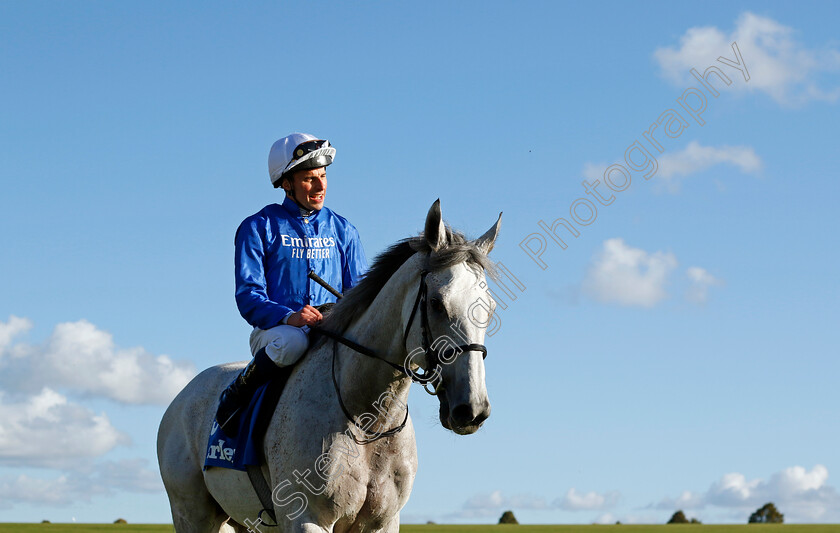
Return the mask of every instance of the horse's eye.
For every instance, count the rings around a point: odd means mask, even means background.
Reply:
[[[430,305],[433,310],[437,312],[442,312],[444,311],[444,307],[442,301],[438,298],[432,298],[430,301]]]

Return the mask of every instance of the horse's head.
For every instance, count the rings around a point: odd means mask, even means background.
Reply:
[[[435,391],[440,403],[439,417],[443,426],[459,434],[475,433],[489,416],[491,410],[485,383],[484,346],[485,331],[495,307],[495,303],[489,293],[484,269],[493,267],[486,256],[493,247],[500,227],[501,215],[495,225],[480,238],[470,241],[446,228],[443,222],[439,201],[435,201],[428,214],[423,237],[416,244],[420,252],[415,259],[421,272],[418,293],[409,295],[403,308],[406,325],[406,347],[409,353],[407,366],[423,366],[425,378],[430,380],[426,389]]]

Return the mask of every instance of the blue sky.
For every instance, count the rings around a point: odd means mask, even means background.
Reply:
[[[416,390],[410,395],[421,465],[403,522],[494,523],[506,508],[528,523],[664,522],[678,507],[706,522],[741,522],[765,501],[774,501],[791,522],[840,522],[838,367],[837,196],[840,47],[835,26],[840,9],[832,3],[712,2],[701,6],[485,2],[402,4],[216,4],[7,2],[0,5],[2,121],[0,223],[0,521],[171,521],[155,462],[154,437],[164,407],[185,381],[201,368],[246,357],[248,330],[233,302],[233,233],[242,218],[281,198],[269,185],[266,160],[272,142],[295,130],[328,138],[338,149],[326,203],[358,226],[368,256],[421,229],[428,206],[440,197],[447,222],[475,237],[504,212],[502,234],[493,253],[527,288],[498,315],[502,327],[488,340],[487,381],[494,412],[479,434],[458,438],[436,422],[437,401]],[[637,140],[657,159],[658,171],[649,180],[635,170],[625,191],[606,189],[603,174]],[[688,71],[716,65],[732,82],[707,100],[700,127],[676,101],[688,87],[701,87]],[[540,227],[564,216],[579,197],[595,202],[598,217],[559,247]],[[685,115],[687,126],[658,153],[642,135],[669,108]],[[616,198],[604,206],[583,190],[584,178]],[[735,58],[730,43],[737,43],[750,78],[716,58]],[[541,269],[521,246],[545,240]]]

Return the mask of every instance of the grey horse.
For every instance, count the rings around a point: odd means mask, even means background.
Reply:
[[[399,512],[407,502],[418,467],[415,435],[406,404],[411,380],[420,381],[439,398],[441,425],[459,435],[476,432],[490,413],[482,351],[486,327],[496,306],[487,290],[485,271],[492,272],[492,264],[487,257],[497,237],[502,217],[481,237],[471,242],[444,225],[438,200],[428,212],[424,232],[418,237],[402,240],[378,256],[363,279],[338,302],[322,324],[322,330],[334,332],[358,344],[355,349],[326,336],[316,340],[292,373],[267,430],[263,445],[265,461],[261,471],[269,483],[277,527],[267,527],[268,519],[246,473],[226,468],[203,468],[209,436],[219,395],[243,367],[244,362],[215,366],[200,373],[178,395],[165,412],[159,429],[157,447],[159,464],[177,533],[207,533],[257,531],[304,532],[399,532]],[[383,360],[359,353],[360,345]]]

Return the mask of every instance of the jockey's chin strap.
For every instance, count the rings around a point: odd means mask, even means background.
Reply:
[[[436,395],[442,391],[442,377],[441,344],[446,347],[447,343],[432,343],[428,318],[427,286],[426,277],[430,272],[424,268],[421,272],[418,293],[408,322],[404,331],[403,341],[406,346],[412,324],[419,308],[421,320],[421,338],[422,348],[426,358],[427,367],[422,374],[417,374],[409,368],[392,362],[382,357],[372,350],[340,335],[316,326],[312,329],[334,341],[332,368],[332,376],[339,403],[346,417],[367,436],[361,440],[353,437],[356,444],[367,444],[398,433],[405,427],[408,419],[408,407],[404,420],[397,426],[383,432],[374,432],[361,425],[349,411],[343,401],[340,391],[335,369],[338,342],[359,353],[384,362],[409,378],[416,383],[420,383],[429,394]],[[472,343],[456,347],[456,354],[472,351],[480,351],[485,359],[487,354],[486,345]],[[433,388],[429,390],[429,383]]]

